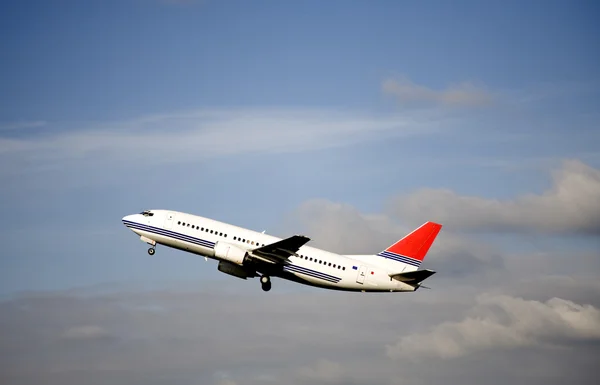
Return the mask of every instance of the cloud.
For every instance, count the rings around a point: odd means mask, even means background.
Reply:
[[[344,372],[342,366],[338,363],[322,359],[317,362],[316,365],[308,367],[304,367],[299,370],[299,376],[311,383],[324,383],[328,384],[335,383],[340,383],[343,379],[343,374]]]
[[[397,239],[397,237],[408,232],[409,228],[402,228],[384,215],[372,214],[364,214],[351,205],[322,199],[313,199],[303,203],[289,215],[290,227],[301,227],[303,231],[314,236],[314,242],[317,246],[340,253],[351,254],[375,253],[384,249]]]
[[[483,377],[510,365],[519,366],[527,347],[536,345],[535,357],[555,368],[557,379],[579,381],[587,379],[594,363],[571,354],[554,356],[555,346],[578,349],[591,358],[598,353],[598,309],[588,305],[580,305],[569,299],[529,300],[498,294],[482,294],[474,304],[473,294],[488,290],[481,286],[464,291],[451,281],[445,283],[442,290],[422,291],[405,295],[374,295],[320,291],[310,288],[300,291],[288,290],[293,286],[275,278],[273,291],[263,294],[255,282],[232,279],[225,285],[209,282],[182,287],[174,286],[152,291],[135,289],[91,290],[31,294],[0,302],[0,355],[5,358],[0,363],[0,383],[9,385],[22,383],[75,384],[204,384],[265,384],[301,385],[318,383],[341,384],[397,384],[400,378],[402,382],[452,385],[468,383],[473,371],[471,366],[444,360],[433,366],[430,360],[409,361],[405,355],[438,357],[442,354],[458,357],[478,352],[511,350],[499,360],[485,360],[475,366]],[[493,376],[501,383],[519,378],[519,371]],[[539,373],[527,377],[530,384],[547,384],[547,376]],[[514,283],[505,278],[501,292]],[[163,309],[149,312],[148,307]],[[105,335],[119,336],[106,340]]]
[[[87,377],[94,378],[94,384],[105,383],[143,384],[150,379],[152,384],[183,383],[233,383],[258,384],[271,377],[278,384],[301,384],[319,382],[334,383],[366,374],[376,374],[378,363],[370,362],[358,370],[351,363],[375,348],[381,358],[385,326],[390,315],[380,312],[396,302],[391,296],[374,302],[372,298],[341,294],[325,295],[321,292],[295,293],[284,290],[280,279],[274,284],[282,290],[266,297],[256,285],[254,290],[248,290],[247,282],[231,280],[230,286],[214,291],[214,283],[207,283],[200,288],[182,290],[176,287],[161,291],[138,291],[98,294],[56,293],[52,295],[36,294],[0,303],[0,323],[2,330],[0,341],[0,354],[7,359],[0,362],[0,380],[3,384],[34,383],[40,378],[51,384],[72,384],[84,382]],[[105,335],[107,330],[118,330],[119,338],[107,342],[97,337]],[[149,312],[141,309],[150,304],[167,310],[161,312]],[[371,316],[353,317],[357,305]],[[338,360],[334,363],[324,358],[333,356]],[[348,341],[352,341],[352,348],[346,352]],[[373,383],[381,383],[375,375]]]
[[[55,125],[42,134],[14,138],[0,135],[0,160],[7,164],[14,164],[11,170],[23,168],[22,163],[46,167],[50,164],[108,164],[113,161],[122,164],[162,164],[176,162],[189,162],[224,156],[259,154],[294,153],[340,147],[393,137],[398,138],[430,134],[439,129],[420,117],[404,115],[377,116],[346,111],[307,109],[222,109],[193,111],[141,117],[127,121],[92,124],[77,128]]]
[[[0,131],[8,131],[24,129],[33,128],[37,128],[42,127],[47,125],[47,122],[43,121],[16,121],[18,122],[0,123]]]
[[[288,217],[289,227],[300,227],[306,234],[310,234],[315,246],[343,254],[376,254],[406,235],[416,227],[398,221],[386,213],[364,214],[351,205],[322,199],[314,199],[303,203]],[[463,275],[490,269],[497,269],[503,267],[503,259],[500,252],[490,245],[483,244],[478,240],[454,234],[443,229],[427,255],[426,262],[430,267],[435,266],[436,270],[443,271],[445,275]]]
[[[443,90],[435,90],[422,85],[418,85],[406,78],[402,77],[396,79],[392,78],[384,80],[382,84],[382,88],[383,92],[394,97],[402,104],[413,102],[420,102],[440,104],[450,106],[477,106],[489,104],[492,100],[492,96],[487,91],[468,82],[452,85]]]
[[[408,195],[398,196],[392,200],[391,209],[396,216],[419,222],[426,219],[442,222],[447,228],[455,230],[475,230],[509,232],[570,233],[600,235],[600,171],[577,160],[566,160],[561,168],[553,172],[553,183],[551,188],[540,195],[530,194],[521,196],[511,200],[496,200],[473,196],[462,196],[450,190],[444,189],[422,189]]]
[[[65,339],[78,340],[82,340],[99,339],[111,337],[111,334],[104,329],[98,326],[92,325],[88,325],[84,326],[74,327],[68,329],[63,333],[61,337]]]
[[[483,295],[478,298],[477,305],[471,310],[474,314],[459,322],[449,322],[440,324],[427,333],[409,335],[401,338],[398,343],[387,348],[388,355],[394,359],[429,356],[445,358],[453,358],[475,353],[481,350],[496,349],[511,349],[536,345],[566,345],[579,341],[600,341],[600,310],[590,305],[581,305],[564,299],[552,298],[545,303],[502,295]]]
[[[233,380],[229,378],[220,378],[216,380],[215,385],[238,385],[238,383]]]

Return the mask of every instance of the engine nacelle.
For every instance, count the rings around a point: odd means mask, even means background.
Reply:
[[[218,265],[218,270],[224,273],[240,278],[245,279],[250,277],[254,277],[256,274],[253,272],[247,270],[241,266],[230,262],[224,261],[220,261]]]
[[[227,261],[234,263],[238,265],[242,265],[246,257],[247,252],[233,245],[223,242],[217,242],[214,249],[215,254],[215,258],[222,260]]]

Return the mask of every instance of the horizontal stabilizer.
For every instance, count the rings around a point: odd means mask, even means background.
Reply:
[[[424,270],[417,270],[408,272],[393,274],[389,275],[392,278],[410,285],[417,285],[435,273],[435,271],[426,269]]]

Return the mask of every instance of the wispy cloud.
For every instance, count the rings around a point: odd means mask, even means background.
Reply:
[[[8,131],[24,129],[42,127],[47,125],[47,121],[17,121],[15,122],[10,122],[0,123],[0,131]]]
[[[431,134],[440,127],[414,115],[391,115],[379,116],[346,111],[310,109],[233,109],[229,110],[203,110],[170,114],[147,116],[127,121],[96,124],[74,129],[49,131],[42,135],[28,136],[16,138],[0,137],[0,156],[12,158],[26,158],[30,161],[43,162],[101,160],[107,162],[126,159],[132,161],[143,159],[147,162],[154,163],[189,161],[215,157],[259,153],[293,153],[346,146],[393,137],[397,138]]]
[[[440,104],[450,106],[479,106],[488,104],[492,102],[492,96],[488,91],[469,82],[465,82],[449,86],[445,89],[437,90],[421,85],[416,84],[406,77],[385,79],[382,83],[382,90],[383,92],[396,98],[398,102],[402,104],[415,102]]]

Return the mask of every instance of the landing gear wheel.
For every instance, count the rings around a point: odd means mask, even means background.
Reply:
[[[154,255],[155,253],[155,248],[151,247],[153,248],[149,248],[148,250],[148,254],[150,255]]]
[[[270,281],[266,283],[262,283],[262,290],[266,292],[270,290],[272,285]]]
[[[263,291],[269,291],[271,288],[271,284],[270,277],[266,275],[264,275],[260,277],[261,286]]]
[[[265,275],[261,276],[260,280],[261,284],[265,284],[270,283],[270,277]]]

